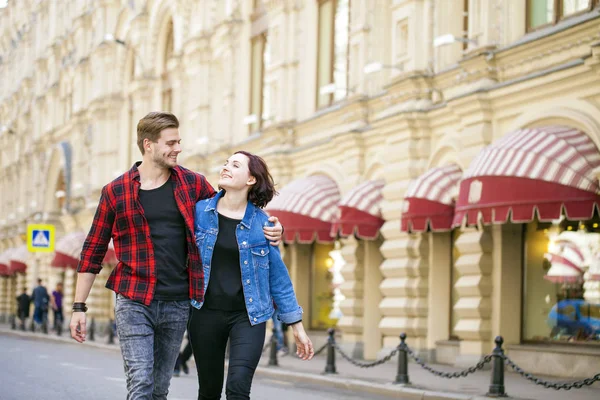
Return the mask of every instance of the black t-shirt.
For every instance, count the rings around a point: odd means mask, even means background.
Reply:
[[[213,253],[209,282],[205,297],[205,302],[203,306],[209,309],[213,309],[229,311],[238,311],[245,310],[245,300],[242,286],[239,249],[236,236],[236,229],[241,220],[234,219],[218,214],[219,226],[219,231]]]
[[[165,301],[179,301],[189,299],[189,282],[186,260],[187,256],[185,222],[177,206],[174,195],[174,183],[170,179],[159,188],[148,190],[139,190],[140,202],[143,208],[145,217],[149,225],[154,252],[157,278],[154,299]]]

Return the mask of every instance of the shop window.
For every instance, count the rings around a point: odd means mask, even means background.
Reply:
[[[251,66],[250,111],[250,115],[253,116],[253,120],[249,125],[249,129],[250,133],[260,130],[262,127],[265,96],[264,87],[264,78],[265,58],[267,55],[267,37],[265,33],[261,33],[253,38],[251,44]]]
[[[600,0],[527,0],[527,30],[530,31],[556,23],[563,19],[576,15],[590,11],[594,7],[600,5]]]
[[[313,246],[313,256],[311,272],[311,287],[310,291],[311,295],[311,315],[310,328],[322,330],[327,329],[336,325],[337,320],[331,318],[334,302],[334,294],[333,275],[331,271],[334,261],[331,257],[330,252],[335,249],[333,244],[323,244],[315,243]]]
[[[350,11],[350,0],[319,0],[318,33],[317,82],[317,108],[327,107],[333,103],[346,97],[348,93],[349,33]]]
[[[534,222],[527,224],[525,236],[523,325],[522,338],[524,342],[541,342],[585,344],[600,345],[600,285],[595,284],[598,278],[600,257],[600,230],[598,226],[599,221],[597,215],[593,220],[582,223],[574,222],[546,223]]]

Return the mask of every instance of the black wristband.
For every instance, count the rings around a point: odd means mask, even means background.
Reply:
[[[84,312],[84,313],[89,309],[86,307],[86,303],[82,302],[74,302],[73,304],[72,311],[75,312]]]

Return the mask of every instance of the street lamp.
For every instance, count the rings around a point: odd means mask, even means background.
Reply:
[[[364,74],[369,75],[374,73],[379,72],[384,69],[395,69],[399,71],[403,70],[399,66],[393,65],[387,65],[380,62],[372,62],[370,63],[365,65],[363,69]]]
[[[115,37],[115,36],[109,33],[108,33],[104,35],[104,42],[113,42],[118,44],[132,51],[140,64],[140,65],[142,69],[144,78],[148,77],[146,68],[145,67],[142,59],[137,49],[132,46],[127,44],[124,40],[116,38]]]
[[[464,43],[470,43],[476,46],[478,45],[477,39],[473,39],[458,37],[452,34],[447,34],[436,37],[433,42],[434,47],[438,47],[450,44],[457,42]]]

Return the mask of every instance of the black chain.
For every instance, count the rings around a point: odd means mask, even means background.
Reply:
[[[399,350],[399,346],[390,352],[391,353],[379,360],[372,362],[360,362],[355,360],[349,356],[339,347],[337,343],[333,342],[334,349],[339,352],[341,356],[353,365],[362,368],[369,368],[383,364],[388,361],[397,354]]]
[[[579,381],[564,383],[552,382],[544,380],[526,372],[516,364],[507,356],[503,354],[502,358],[503,357],[507,365],[509,366],[516,372],[528,380],[538,385],[544,386],[546,388],[551,388],[557,390],[569,390],[575,388],[579,389],[585,386],[590,386],[596,382],[600,381],[600,373],[591,378],[587,378]]]
[[[417,357],[413,350],[406,346],[406,351],[416,363],[426,370],[437,376],[450,379],[454,378],[465,377],[475,372],[484,368],[487,363],[491,362],[493,356],[489,355],[483,357],[483,359],[474,366],[462,371],[450,373],[446,372],[438,371],[430,367],[423,361]]]

